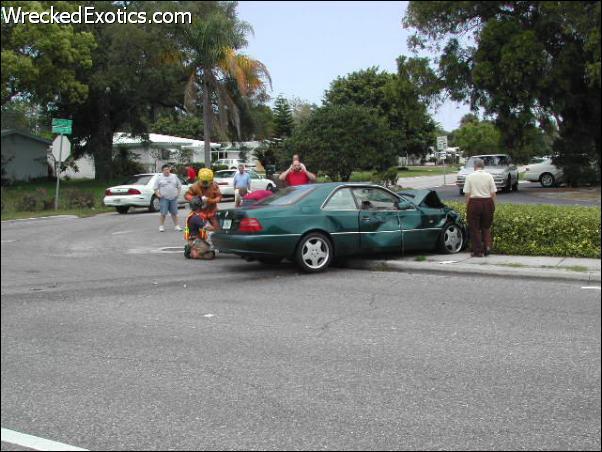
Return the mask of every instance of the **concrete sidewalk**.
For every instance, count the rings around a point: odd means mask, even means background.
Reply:
[[[516,256],[492,255],[482,258],[472,258],[468,252],[450,255],[420,255],[416,254],[398,258],[385,257],[375,258],[353,259],[348,262],[348,268],[388,271],[409,272],[421,272],[451,274],[465,274],[535,279],[569,280],[600,283],[601,279],[601,259],[593,259],[550,257]]]

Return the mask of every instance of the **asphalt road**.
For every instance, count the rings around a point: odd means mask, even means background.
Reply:
[[[527,182],[519,184],[519,192],[502,193],[498,193],[496,200],[501,203],[526,204],[574,205],[600,207],[601,203],[600,198],[600,191],[587,188],[572,189],[567,187],[553,188],[543,188],[537,183],[531,183]],[[448,200],[463,201],[465,196],[460,196],[457,186],[439,186],[434,189],[439,193],[440,198],[444,201]]]
[[[340,268],[318,275],[300,275],[291,264],[269,267],[222,255],[212,262],[186,261],[178,250],[182,245],[181,232],[157,232],[157,215],[142,213],[124,216],[110,214],[84,219],[58,219],[2,223],[1,427],[89,449],[116,450],[226,450],[547,449],[600,450],[600,290],[584,290],[581,284],[356,271]],[[3,449],[24,450],[2,443]]]

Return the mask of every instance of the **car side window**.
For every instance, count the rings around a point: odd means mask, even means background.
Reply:
[[[258,175],[254,172],[248,171],[250,172],[248,172],[251,179],[259,179]]]
[[[344,188],[336,191],[328,201],[323,210],[358,210],[353,196],[350,189]]]
[[[375,188],[358,188],[354,190],[354,194],[361,206],[361,210],[398,210],[397,206],[399,199],[393,195],[381,189]]]

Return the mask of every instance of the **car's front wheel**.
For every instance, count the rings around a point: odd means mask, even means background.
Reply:
[[[550,173],[545,173],[540,176],[540,184],[545,188],[550,188],[554,186],[556,182],[554,176]]]
[[[439,247],[441,251],[447,254],[454,254],[460,252],[463,248],[465,241],[464,233],[463,228],[455,223],[448,223],[443,229],[440,236],[440,240]]]
[[[120,214],[127,214],[129,210],[129,206],[118,206],[120,207],[116,207],[116,211]]]
[[[309,234],[302,238],[297,248],[296,255],[296,261],[302,270],[308,273],[317,273],[325,270],[330,264],[334,256],[334,251],[330,240],[322,233],[315,232]]]
[[[149,207],[149,211],[152,212],[156,212],[160,210],[160,199],[154,195],[153,195],[150,202]]]

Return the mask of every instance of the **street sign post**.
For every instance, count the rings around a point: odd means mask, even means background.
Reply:
[[[52,132],[63,135],[72,135],[72,120],[68,119],[52,118]]]
[[[57,182],[56,181],[55,200],[55,210],[58,210],[59,202],[58,203],[59,195],[60,175],[62,162],[67,159],[70,155],[70,143],[67,137],[62,134],[54,139],[52,146],[52,154],[55,160],[55,171]]]
[[[448,136],[438,136],[436,140],[437,142],[437,148],[439,152],[446,152],[448,146],[447,137]],[[443,167],[444,185],[446,185],[446,160],[447,159],[443,158],[444,162]]]
[[[440,136],[436,138],[437,144],[437,150],[440,151],[445,151],[447,148],[447,136]]]

